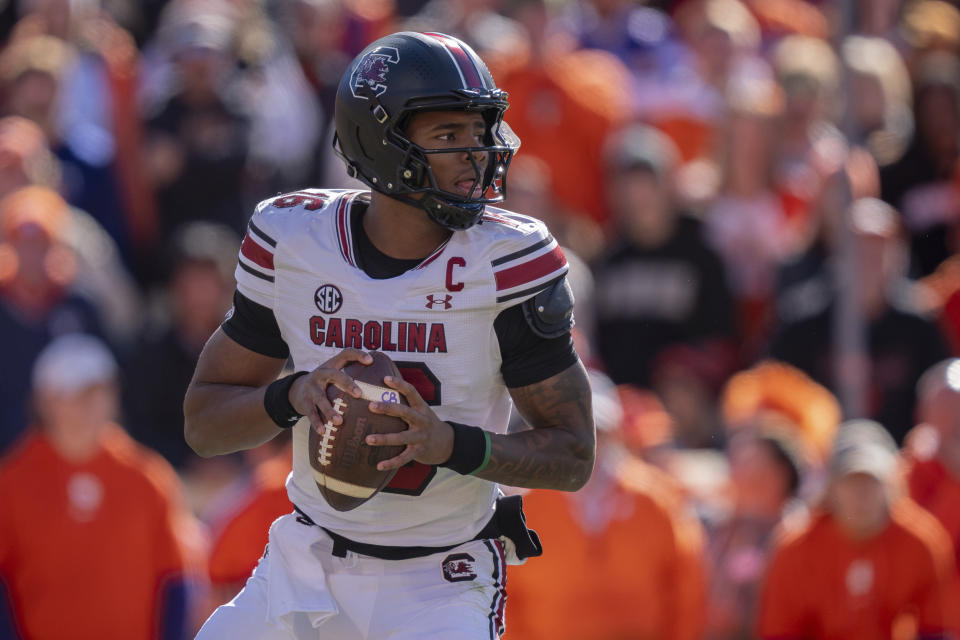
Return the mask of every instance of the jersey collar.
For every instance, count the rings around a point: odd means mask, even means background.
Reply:
[[[360,268],[357,260],[356,249],[356,243],[353,235],[351,223],[351,208],[354,201],[362,192],[357,191],[343,194],[339,199],[336,206],[335,224],[337,237],[337,244],[342,257],[346,263],[355,268]],[[428,256],[411,270],[421,270],[425,268],[440,256],[453,236],[451,235]]]

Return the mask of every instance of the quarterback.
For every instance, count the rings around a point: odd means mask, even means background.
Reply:
[[[360,53],[340,80],[335,108],[336,148],[350,174],[369,186],[369,191],[307,189],[270,198],[257,205],[240,252],[233,310],[203,350],[185,399],[185,438],[199,455],[212,456],[254,447],[293,428],[293,469],[286,486],[295,510],[272,524],[266,552],[240,594],[217,609],[201,630],[198,638],[328,638],[340,640],[493,639],[503,634],[506,566],[542,552],[536,534],[526,528],[518,501],[502,497],[497,484],[576,491],[592,474],[595,439],[588,378],[571,342],[572,300],[563,252],[541,221],[492,206],[502,201],[510,162],[520,143],[503,120],[508,101],[477,54],[462,41],[442,34],[402,32],[377,40]],[[400,454],[379,463],[380,470],[398,469],[390,484],[359,507],[338,512],[323,499],[311,469],[309,432],[343,422],[325,395],[330,384],[359,398],[361,389],[341,370],[351,362],[371,363],[370,350],[388,354],[403,376],[384,380],[410,404],[370,402],[370,411],[400,417],[409,427],[402,432],[367,436],[367,445],[400,447]],[[508,417],[514,404],[532,429],[507,434]],[[289,357],[296,372],[277,379]]]

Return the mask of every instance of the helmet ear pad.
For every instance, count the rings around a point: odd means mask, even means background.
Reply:
[[[429,186],[429,179],[428,160],[424,158],[407,157],[406,162],[400,167],[400,181],[410,189],[414,190],[425,186]]]
[[[398,175],[398,183],[410,190],[418,190],[422,188],[434,186],[432,183],[428,157],[409,139],[407,130],[413,113],[407,113],[385,134],[388,144],[394,144],[403,154],[396,164]]]

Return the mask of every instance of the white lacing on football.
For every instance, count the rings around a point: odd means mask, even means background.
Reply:
[[[318,450],[318,461],[321,466],[326,466],[330,464],[331,460],[333,443],[335,439],[335,434],[338,429],[333,425],[332,420],[323,425],[323,432]],[[336,398],[333,403],[333,409],[343,416],[345,411],[346,403],[342,398]]]

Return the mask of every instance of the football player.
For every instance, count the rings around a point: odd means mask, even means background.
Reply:
[[[185,399],[185,437],[197,453],[210,457],[256,446],[288,428],[293,428],[293,469],[286,486],[296,510],[271,525],[268,548],[241,593],[210,616],[199,638],[476,639],[502,635],[507,563],[541,553],[538,539],[524,524],[518,501],[500,496],[497,483],[573,491],[583,486],[592,471],[595,440],[588,379],[570,338],[573,302],[564,254],[542,222],[491,206],[503,200],[509,164],[520,144],[502,118],[509,102],[475,52],[461,40],[441,34],[402,32],[377,40],[358,55],[340,81],[335,109],[336,147],[350,174],[371,187],[369,191],[306,189],[266,200],[257,206],[240,252],[233,311],[205,347]],[[372,401],[370,410],[403,418],[410,428],[399,433],[367,436],[369,446],[403,445],[402,452],[378,467],[398,470],[390,484],[361,506],[346,513],[332,509],[320,494],[309,457],[309,430],[343,423],[325,396],[329,384],[360,398],[360,389],[341,369],[350,362],[371,363],[369,351],[382,350],[395,361],[404,378],[384,381],[407,399],[410,406]],[[519,433],[506,433],[512,404],[533,428]],[[289,356],[296,373],[276,379]]]

